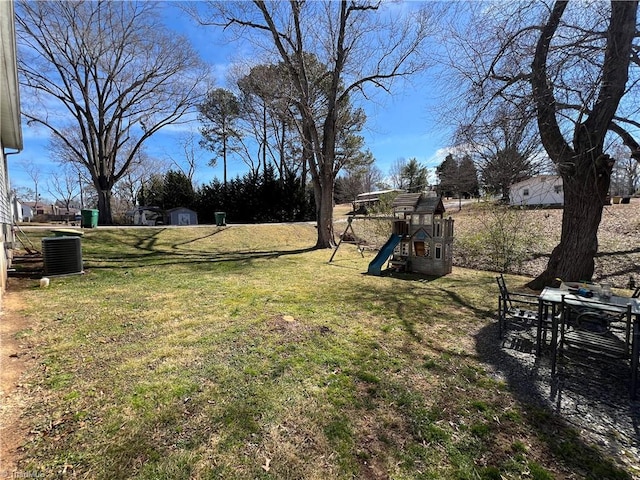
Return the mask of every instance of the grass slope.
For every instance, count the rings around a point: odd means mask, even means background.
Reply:
[[[363,259],[352,245],[342,246],[333,263],[328,265],[329,250],[310,250],[316,239],[313,225],[262,226],[90,230],[82,240],[86,275],[54,278],[47,289],[37,288],[35,281],[25,283],[25,307],[21,314],[29,317],[31,328],[19,334],[37,361],[27,380],[33,401],[25,417],[30,431],[21,468],[52,479],[66,475],[100,479],[351,479],[589,478],[629,478],[550,414],[517,402],[506,384],[494,380],[477,351],[479,337],[498,346],[494,324],[496,287],[493,274],[461,269],[441,278],[363,276],[373,253]]]

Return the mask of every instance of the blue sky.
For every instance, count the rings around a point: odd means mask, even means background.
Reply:
[[[369,118],[362,134],[365,138],[365,145],[374,155],[377,166],[385,176],[389,174],[390,166],[399,158],[414,158],[431,169],[440,164],[447,152],[448,134],[446,127],[441,127],[436,123],[433,112],[433,88],[427,73],[402,89],[396,89],[392,95],[379,96],[376,101],[361,103]],[[169,4],[169,17],[171,27],[187,35],[204,60],[211,64],[217,86],[225,87],[225,74],[228,67],[242,56],[242,45],[224,43],[215,28],[197,26],[176,8]],[[29,127],[23,121],[24,150],[19,154],[9,156],[9,168],[12,185],[33,188],[33,183],[24,170],[24,163],[35,163],[41,173],[41,192],[45,179],[58,168],[47,149],[48,133],[44,128]],[[185,133],[177,128],[169,128],[158,133],[146,143],[146,150],[149,155],[169,163],[181,160],[184,155],[178,141]],[[223,178],[222,165],[213,168],[206,165],[211,152],[201,151],[194,181],[198,184],[209,183],[214,177]],[[228,168],[228,176],[232,177],[246,173],[248,167],[240,160],[231,159]],[[198,123],[194,123],[187,128],[194,132],[195,138],[199,138]]]

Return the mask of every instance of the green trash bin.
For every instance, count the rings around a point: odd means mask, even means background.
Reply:
[[[82,218],[81,227],[86,228],[93,228],[97,227],[98,223],[98,215],[99,211],[95,209],[82,209],[81,214]]]
[[[226,213],[224,212],[215,212],[215,216],[216,226],[224,226],[226,225],[225,221]]]

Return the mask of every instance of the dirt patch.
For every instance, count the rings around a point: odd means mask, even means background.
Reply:
[[[27,319],[20,315],[21,305],[21,292],[5,292],[2,302],[2,312],[0,312],[0,399],[1,403],[0,412],[0,478],[13,478],[19,474],[17,467],[19,456],[19,450],[26,437],[26,431],[21,422],[21,415],[26,403],[26,399],[22,393],[21,380],[23,374],[32,360],[31,355],[26,346],[21,344],[16,334],[28,327]]]

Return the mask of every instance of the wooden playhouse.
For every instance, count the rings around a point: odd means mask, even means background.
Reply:
[[[441,198],[418,193],[405,193],[397,196],[393,203],[393,230],[392,235],[376,257],[369,266],[369,273],[380,275],[382,266],[388,259],[388,267],[395,270],[419,273],[436,276],[445,275],[452,272],[452,249],[454,225],[454,220],[450,218],[444,218],[445,209]]]

